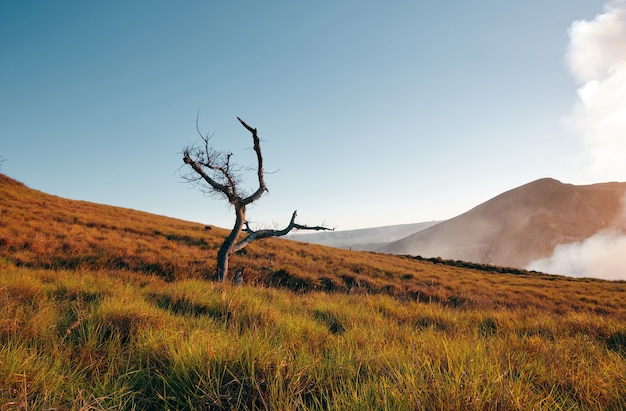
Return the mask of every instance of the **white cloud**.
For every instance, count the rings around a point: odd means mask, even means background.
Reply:
[[[567,54],[567,61],[571,72],[580,85],[578,89],[579,100],[570,118],[571,125],[581,135],[584,146],[587,174],[596,179],[626,180],[626,0],[608,2],[603,14],[597,15],[593,21],[578,21],[573,23],[570,29],[570,42]]]
[[[572,73],[581,84],[604,77],[610,69],[624,59],[626,55],[626,0],[609,2],[605,6],[605,13],[597,15],[593,21],[577,21],[572,24],[569,31],[570,39],[567,55],[568,64]]]

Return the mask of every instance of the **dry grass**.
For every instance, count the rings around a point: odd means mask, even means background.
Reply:
[[[448,409],[493,410],[572,409],[590,410],[621,409],[626,406],[626,320],[589,311],[561,314],[530,308],[504,309],[461,309],[438,303],[403,301],[384,295],[314,292],[299,294],[286,290],[247,285],[238,287],[191,279],[166,284],[161,278],[123,272],[85,272],[21,268],[7,263],[0,264],[0,282],[7,285],[0,293],[0,401],[14,408],[101,409]]]
[[[254,244],[233,259],[233,266],[247,266],[247,284],[239,287],[204,280],[213,267],[215,251],[227,231],[130,210],[62,199],[34,191],[0,175],[0,403],[7,409],[416,409],[520,410],[547,409],[595,410],[626,409],[626,283],[579,279],[485,267],[334,249],[276,239]]]
[[[231,267],[246,267],[246,283],[286,288],[299,292],[324,291],[391,295],[400,299],[439,303],[459,308],[494,309],[528,307],[557,312],[588,310],[618,316],[626,315],[623,299],[626,283],[591,280],[579,280],[503,268],[474,265],[450,264],[440,261],[344,250],[277,239],[271,239],[253,244],[232,258]],[[228,232],[220,227],[206,231],[202,225],[131,210],[60,198],[33,190],[0,174],[0,257],[19,266],[38,268],[85,270],[124,270],[158,276],[168,281],[194,278],[204,279],[213,275],[217,249]]]

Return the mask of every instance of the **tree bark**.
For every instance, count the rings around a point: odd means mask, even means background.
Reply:
[[[224,241],[219,249],[217,257],[216,280],[225,282],[228,274],[228,264],[230,255],[237,250],[233,249],[243,229],[244,224],[246,220],[246,208],[244,204],[235,205],[236,221],[230,234]]]

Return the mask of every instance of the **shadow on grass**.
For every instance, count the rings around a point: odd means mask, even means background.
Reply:
[[[606,342],[607,346],[609,349],[619,353],[624,356],[626,356],[626,331],[618,331],[611,334],[608,338]]]
[[[312,291],[316,288],[314,283],[309,279],[302,278],[292,274],[284,269],[280,269],[269,274],[266,285],[269,286],[281,288],[285,288],[298,293],[303,293]],[[329,287],[329,284],[325,285]]]
[[[204,304],[194,303],[184,296],[176,297],[164,294],[151,293],[147,295],[147,300],[155,305],[160,309],[168,311],[177,316],[190,316],[194,317],[207,316],[217,320],[226,321],[230,320],[232,314],[228,311],[223,310],[219,307],[212,307]]]

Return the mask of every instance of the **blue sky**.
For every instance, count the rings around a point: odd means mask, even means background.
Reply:
[[[259,226],[285,225],[296,208],[301,224],[324,224],[342,229],[449,219],[504,191],[545,176],[576,184],[626,179],[622,163],[609,169],[595,167],[580,116],[579,89],[595,79],[577,75],[567,57],[576,32],[570,29],[575,21],[593,22],[596,16],[623,4],[584,0],[447,2],[401,1],[238,2],[150,0],[97,2],[0,0],[0,155],[3,159],[2,172],[36,189],[64,197],[131,208],[230,228],[233,214],[223,201],[207,197],[181,180],[182,147],[198,140],[194,123],[199,109],[201,129],[213,135],[214,146],[233,151],[237,162],[254,166],[250,134],[235,120],[238,115],[260,131],[270,192],[250,209],[247,217]]]

